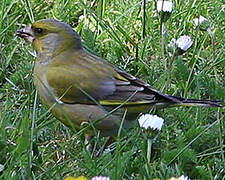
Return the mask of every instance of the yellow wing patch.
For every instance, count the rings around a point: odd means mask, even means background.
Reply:
[[[148,104],[152,102],[148,101],[138,101],[134,102],[128,101],[129,102],[124,101],[120,101],[110,100],[101,100],[98,102],[102,105],[109,106],[115,106],[123,104],[126,105],[133,105],[144,104]]]
[[[115,78],[116,78],[123,81],[129,82],[129,80],[122,76],[118,73],[115,74]]]

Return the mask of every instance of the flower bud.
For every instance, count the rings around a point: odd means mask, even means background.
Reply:
[[[182,36],[176,40],[176,44],[178,52],[177,51],[178,55],[184,54],[183,53],[185,52],[192,46],[193,42],[189,36],[185,35]]]
[[[200,28],[200,30],[205,31],[206,31],[211,27],[210,22],[209,20],[202,16],[198,17],[200,18],[195,18],[194,21],[195,26]]]
[[[164,119],[161,118],[156,115],[144,114],[146,115],[142,115],[138,120],[140,126],[143,130],[145,134],[148,138],[153,138],[160,130],[161,132],[162,126],[163,128]]]
[[[108,177],[98,176],[93,177],[91,180],[110,180],[110,178]]]

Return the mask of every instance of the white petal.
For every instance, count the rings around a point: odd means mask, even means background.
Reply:
[[[205,17],[201,16],[199,18],[199,22],[201,23],[205,21],[207,21],[207,19]]]
[[[166,1],[160,0],[158,1],[157,2],[157,11],[159,12],[163,11],[164,12],[170,12],[171,13],[173,9],[173,3],[170,1],[168,1],[164,0]]]
[[[163,120],[162,118],[155,115],[154,117],[155,121],[155,128],[159,130],[161,130],[164,122],[164,118]]]
[[[196,27],[197,26],[199,25],[199,18],[196,18],[193,20]]]
[[[190,180],[188,176],[185,177],[183,174],[180,178],[179,176],[179,180]]]
[[[184,51],[186,51],[191,47],[193,43],[190,37],[186,35],[185,35],[181,36],[181,37],[177,39],[176,43],[179,48]]]
[[[108,177],[98,176],[93,177],[91,180],[110,180],[110,178]]]
[[[153,115],[152,118],[148,121],[151,121],[150,126],[153,130],[156,129],[156,126],[157,124],[156,120]]]
[[[208,21],[209,20],[202,16],[198,17],[200,18],[195,18],[194,21],[195,26],[197,26],[204,22],[204,21]]]
[[[156,129],[160,131],[162,128],[164,121],[165,120],[155,115],[145,114],[146,115],[142,115],[138,120],[140,127],[141,127],[145,129],[152,128],[153,130]]]

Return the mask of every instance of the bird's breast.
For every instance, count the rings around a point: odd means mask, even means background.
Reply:
[[[39,62],[38,61],[35,65],[33,75],[34,83],[36,90],[37,90],[40,97],[43,103],[49,107],[51,107],[56,101],[55,97],[54,96],[54,91],[49,85],[46,78],[46,73],[47,69],[46,65]]]

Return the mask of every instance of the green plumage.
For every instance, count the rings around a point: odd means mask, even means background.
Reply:
[[[119,128],[124,113],[126,113],[124,125],[124,129],[132,126],[139,114],[149,111],[153,107],[167,107],[177,105],[220,107],[223,106],[217,101],[186,99],[172,96],[162,93],[143,81],[115,67],[106,61],[84,50],[82,47],[79,35],[67,24],[54,20],[47,19],[38,21],[31,26],[18,31],[18,35],[28,40],[37,52],[37,56],[34,69],[34,83],[44,104],[49,108],[53,106],[52,113],[65,124],[79,129],[82,123],[93,123],[96,128],[101,131],[102,136],[115,136]],[[110,114],[107,113],[113,110],[119,106],[117,110]],[[94,131],[88,131],[87,134],[92,135]],[[94,123],[98,119],[102,120]]]

